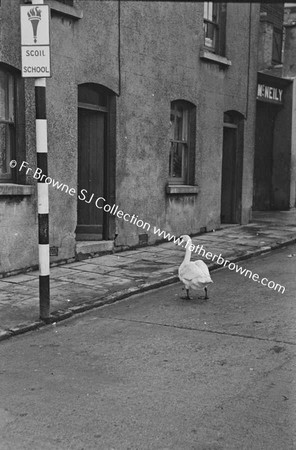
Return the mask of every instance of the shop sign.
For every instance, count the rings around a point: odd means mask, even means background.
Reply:
[[[283,89],[282,89],[267,85],[258,83],[257,90],[257,99],[264,101],[269,102],[280,104],[283,104]]]

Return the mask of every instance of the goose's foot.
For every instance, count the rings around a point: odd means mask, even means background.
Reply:
[[[207,292],[207,288],[204,288],[205,292],[205,297],[204,298],[205,300],[209,299]]]

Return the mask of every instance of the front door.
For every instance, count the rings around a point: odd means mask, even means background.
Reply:
[[[106,113],[86,108],[78,108],[78,192],[80,196],[80,200],[78,200],[77,222],[76,237],[77,240],[99,240],[103,239],[104,230],[103,229],[103,210],[96,207],[95,201],[99,197],[104,197],[104,173],[106,134]],[[101,199],[98,206],[102,206],[103,202]]]
[[[237,127],[224,126],[223,131],[223,145],[222,168],[221,202],[221,223],[236,223],[236,207],[237,199],[236,186],[237,142]]]

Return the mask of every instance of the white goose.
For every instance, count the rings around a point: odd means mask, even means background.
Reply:
[[[209,298],[207,294],[207,286],[213,282],[210,275],[207,265],[201,260],[199,260],[192,262],[190,260],[192,252],[190,248],[192,244],[192,239],[188,235],[184,235],[179,238],[183,240],[181,241],[186,243],[186,253],[183,261],[178,270],[179,279],[182,281],[185,286],[186,291],[187,295],[186,299],[190,299],[189,292],[189,288],[195,289],[205,289],[205,299]]]

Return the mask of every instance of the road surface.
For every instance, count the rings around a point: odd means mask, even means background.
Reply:
[[[296,280],[296,246],[291,246],[241,263],[243,267],[286,287],[285,294],[278,293],[228,269],[220,270],[212,274],[214,283],[209,292],[210,298],[207,302],[196,297],[191,300],[182,300],[181,284],[176,284],[97,309],[66,321],[0,343],[0,450],[192,450],[254,450],[296,450],[296,370],[295,366],[296,344]]]

